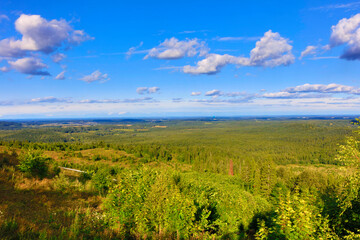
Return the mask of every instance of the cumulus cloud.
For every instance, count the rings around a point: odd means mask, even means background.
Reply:
[[[95,71],[89,75],[87,75],[81,78],[80,80],[85,81],[83,82],[91,83],[96,81],[100,81],[102,83],[111,79],[108,76],[108,74],[104,74],[102,73],[98,70]]]
[[[293,63],[295,58],[291,52],[292,48],[293,47],[289,44],[289,40],[281,37],[279,33],[270,31],[265,33],[263,37],[256,43],[256,47],[250,51],[250,57],[251,65],[255,66],[274,67],[282,65],[286,66]]]
[[[299,58],[300,60],[304,57],[306,56],[315,54],[316,52],[317,47],[315,46],[310,46],[312,45],[308,46],[307,46],[305,50],[301,52],[301,54]]]
[[[83,31],[81,30],[74,30],[66,20],[51,20],[49,21],[43,18],[39,15],[30,15],[22,14],[15,22],[15,29],[22,35],[21,39],[10,38],[4,39],[0,41],[0,57],[22,57],[29,51],[39,51],[48,54],[65,45],[69,46],[74,45],[92,38]]]
[[[12,58],[23,57],[26,55],[26,52],[18,47],[15,40],[12,38],[8,38],[10,39],[4,39],[0,41],[0,57],[8,58]]]
[[[218,54],[208,54],[206,58],[198,62],[196,66],[187,65],[183,67],[183,72],[191,74],[215,74],[219,72],[225,66],[229,64],[234,64],[240,66],[253,66],[274,67],[282,65],[286,66],[294,62],[295,58],[291,51],[292,47],[288,39],[281,37],[279,33],[273,32],[270,30],[264,34],[264,35],[260,40],[256,42],[255,48],[251,50],[249,58],[243,57],[238,57],[226,54],[222,55]]]
[[[14,69],[21,73],[33,75],[44,75],[42,76],[50,75],[49,72],[41,70],[48,67],[46,64],[42,63],[40,59],[32,57],[25,57],[27,58],[22,58],[15,61],[8,61],[8,62],[12,69]]]
[[[249,59],[242,57],[237,57],[230,55],[226,54],[222,55],[218,54],[209,54],[206,58],[198,62],[196,66],[193,66],[187,65],[183,67],[183,71],[184,73],[195,74],[209,74],[209,75],[218,73],[225,66],[229,64],[234,64],[243,65],[245,66],[250,64],[250,63]]]
[[[332,26],[332,30],[329,47],[332,48],[341,45],[345,44],[346,46],[344,51],[341,57],[347,60],[360,60],[360,14],[357,14],[350,18],[344,18],[339,21],[336,25]]]
[[[201,42],[197,39],[188,39],[181,41],[174,37],[170,38],[172,39],[167,39],[158,46],[151,49],[148,54],[143,59],[152,58],[163,59],[179,59],[185,57],[185,56],[190,57],[194,56],[198,54],[201,56],[205,55],[209,51],[204,42]]]
[[[55,78],[57,80],[64,80],[65,79],[65,75],[64,75],[66,71],[63,71],[59,73]]]
[[[92,38],[82,30],[74,30],[67,21],[62,19],[58,20],[47,20],[38,15],[31,15],[21,14],[19,18],[15,21],[15,28],[17,32],[21,34],[21,38],[10,37],[5,39],[0,40],[0,58],[7,60],[11,68],[25,74],[38,75],[51,75],[46,71],[42,71],[41,68],[47,68],[47,65],[43,64],[40,59],[33,57],[26,57],[32,54],[39,52],[46,54],[52,53],[63,48],[67,49],[70,47]],[[54,62],[59,62],[66,56],[62,53],[57,53],[51,56]],[[0,19],[5,18],[0,15]]]
[[[53,62],[58,63],[63,60],[66,56],[65,54],[61,53],[57,53],[51,56],[51,57],[53,61]]]
[[[158,92],[161,89],[158,87],[138,87],[136,91],[137,93],[142,95],[143,94],[150,94]]]
[[[193,92],[192,91],[191,96],[197,96],[201,95],[201,92]]]
[[[49,53],[53,52],[56,48],[60,47],[64,42],[72,43],[73,44],[82,42],[91,38],[81,30],[73,30],[67,21],[62,19],[60,20],[53,20],[49,21],[43,18],[39,15],[30,15],[22,14],[15,22],[15,27],[18,32],[22,34],[22,39],[13,42],[14,46],[22,50],[35,51],[40,51],[45,53]]]

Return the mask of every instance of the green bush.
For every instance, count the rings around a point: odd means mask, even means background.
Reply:
[[[41,178],[44,178],[48,174],[50,158],[43,156],[41,152],[39,151],[29,151],[20,155],[20,162],[18,166],[20,171],[31,174],[33,176],[37,176]]]
[[[93,175],[92,180],[96,189],[98,190],[101,195],[106,195],[108,191],[113,184],[114,180],[114,176],[111,175],[110,169],[104,168],[103,168],[99,170]]]
[[[259,222],[259,229],[256,235],[256,239],[301,239],[338,239],[336,235],[329,225],[329,220],[325,217],[321,215],[321,209],[315,205],[315,198],[305,191],[300,194],[298,189],[295,189],[295,192],[291,194],[289,190],[287,194],[279,196],[279,203],[275,210],[274,215],[271,217],[268,228],[263,220]]]
[[[193,172],[185,174],[167,169],[149,169],[145,167],[135,171],[125,170],[118,173],[118,180],[110,190],[104,202],[104,209],[111,219],[113,228],[121,230],[125,238],[135,237],[140,238],[157,239],[161,238],[168,239],[210,239],[214,237],[223,237],[236,236],[240,230],[239,225],[247,227],[255,213],[268,209],[268,203],[262,197],[257,197],[226,181],[232,179],[228,176],[214,181],[214,176],[210,176],[207,182],[205,175]]]

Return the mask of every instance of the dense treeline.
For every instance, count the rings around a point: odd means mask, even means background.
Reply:
[[[198,170],[226,173],[228,163],[231,158],[234,162],[234,172],[240,172],[241,166],[256,161],[271,160],[278,164],[299,163],[303,164],[334,163],[333,159],[337,152],[337,144],[343,142],[344,136],[350,134],[353,129],[348,121],[318,121],[239,121],[217,122],[188,122],[176,124],[169,124],[168,128],[155,128],[145,124],[126,126],[104,125],[85,127],[27,129],[16,131],[0,132],[0,140],[12,141],[17,140],[23,142],[14,144],[27,144],[22,141],[34,142],[37,147],[49,150],[61,149],[74,151],[89,148],[104,147],[126,151],[151,161],[158,160],[175,160],[189,164],[193,164]],[[43,143],[52,143],[47,145]]]
[[[20,129],[22,128],[22,124],[17,122],[16,122],[0,121],[0,130],[11,130]]]

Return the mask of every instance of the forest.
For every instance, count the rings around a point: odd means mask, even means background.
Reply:
[[[360,141],[359,120],[338,118],[310,119],[283,118],[213,119],[198,119],[92,120],[31,121],[0,122],[0,239],[360,239]]]

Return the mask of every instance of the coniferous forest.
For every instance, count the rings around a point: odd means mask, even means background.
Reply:
[[[360,138],[357,120],[344,119],[210,119],[160,120],[97,120],[0,122],[0,239],[360,239]]]

